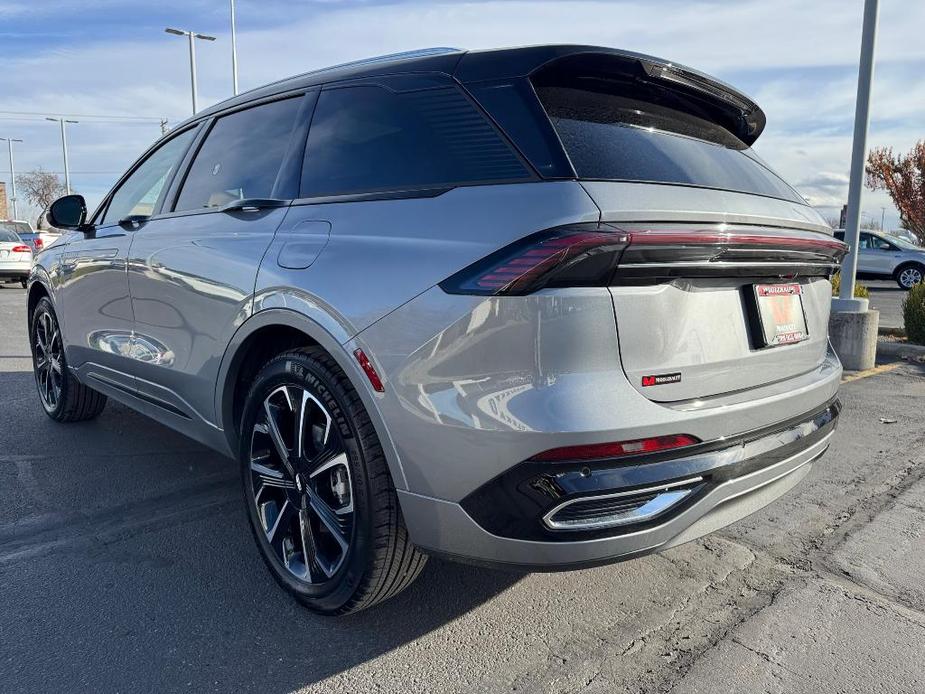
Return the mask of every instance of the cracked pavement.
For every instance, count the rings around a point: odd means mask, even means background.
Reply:
[[[235,464],[111,401],[97,422],[60,426],[45,418],[35,395],[25,330],[24,291],[0,287],[0,581],[0,692],[88,691],[435,692],[925,692],[925,429],[921,426],[925,371],[914,363],[842,386],[843,417],[832,447],[801,484],[778,502],[708,538],[631,562],[570,573],[522,575],[431,560],[411,589],[379,608],[339,620],[318,618],[297,606],[272,581],[253,546],[241,503]]]

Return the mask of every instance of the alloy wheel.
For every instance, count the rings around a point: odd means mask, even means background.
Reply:
[[[60,401],[63,381],[63,360],[61,335],[55,318],[48,310],[43,310],[38,316],[35,325],[33,338],[34,346],[34,370],[40,396],[45,407],[49,410],[54,410]]]
[[[251,500],[255,506],[258,522],[276,559],[296,579],[311,584],[321,583],[332,578],[346,559],[351,545],[354,523],[353,488],[347,452],[342,438],[329,413],[319,400],[302,387],[287,385],[275,388],[264,400],[251,434],[250,454]]]
[[[923,278],[922,273],[918,268],[910,267],[905,269],[901,272],[899,280],[903,287],[910,288],[917,284],[921,283]]]

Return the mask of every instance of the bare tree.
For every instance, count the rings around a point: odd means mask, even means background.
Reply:
[[[885,190],[890,196],[900,213],[901,225],[915,234],[921,240],[925,241],[925,141],[918,141],[907,154],[894,155],[892,148],[884,147],[874,149],[869,154],[866,167],[867,186],[874,190]]]
[[[65,193],[65,187],[57,174],[45,171],[41,168],[16,176],[16,185],[31,205],[40,210],[39,221],[41,221],[41,216],[52,202]]]

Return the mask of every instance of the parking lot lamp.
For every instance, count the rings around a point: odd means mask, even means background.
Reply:
[[[192,106],[194,116],[198,111],[197,77],[196,72],[195,43],[195,39],[199,39],[209,41],[215,41],[215,37],[195,32],[173,28],[166,28],[165,32],[175,35],[188,37],[189,45],[190,72],[191,78]]]
[[[63,157],[65,186],[67,195],[71,195],[71,190],[69,172],[69,167],[67,143],[66,132],[66,124],[77,124],[79,121],[62,118],[46,117],[46,120],[59,123],[61,136]]]
[[[0,138],[0,141],[8,141],[9,164],[10,170],[11,192],[10,200],[12,212],[12,219],[15,220],[18,218],[17,209],[17,204],[14,163],[13,152],[13,143],[16,142],[22,143],[24,140],[12,138]]]

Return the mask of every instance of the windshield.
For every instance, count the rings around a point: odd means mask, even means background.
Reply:
[[[914,250],[918,251],[925,250],[920,245],[912,243],[900,237],[891,235],[886,237],[889,242],[905,250]]]
[[[0,227],[0,242],[20,242],[20,239],[16,233],[8,229]]]

